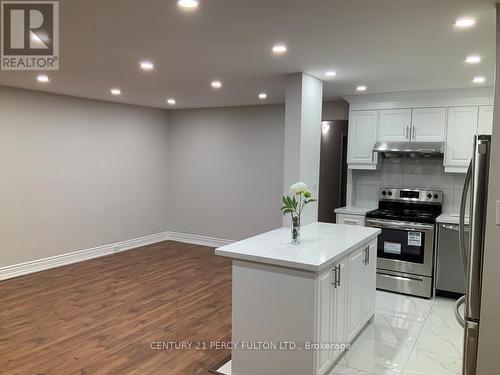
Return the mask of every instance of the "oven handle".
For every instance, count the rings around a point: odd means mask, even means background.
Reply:
[[[435,225],[427,224],[420,224],[404,222],[395,221],[391,221],[372,219],[366,219],[365,222],[366,225],[376,227],[393,229],[410,230],[433,230]]]
[[[416,278],[400,276],[379,272],[377,272],[377,275],[379,275],[383,277],[396,279],[402,281],[416,281],[423,282],[424,280],[420,278]]]

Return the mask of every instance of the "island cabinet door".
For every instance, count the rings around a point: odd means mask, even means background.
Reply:
[[[332,291],[335,278],[334,273],[334,267],[321,274],[317,280],[318,290],[317,294],[318,298],[317,321],[317,341],[321,344],[325,344],[327,345],[332,342],[333,321],[332,316]],[[332,363],[332,353],[327,347],[325,351],[321,349],[316,351],[317,363],[317,374],[322,375],[328,373]]]
[[[364,284],[366,280],[365,274],[366,268],[365,262],[366,258],[366,247],[364,247],[350,255],[348,265],[349,269],[348,274],[349,279],[348,284],[348,315],[347,319],[348,323],[347,337],[347,341],[350,342],[354,339],[362,327],[362,321],[364,317],[364,310],[366,294]]]
[[[377,242],[372,242],[367,248],[366,258],[366,262],[364,274],[365,278],[365,284],[364,293],[365,291],[363,311],[364,309],[364,315],[362,323],[363,324],[369,320],[373,316],[375,308],[376,286],[376,272],[377,250]]]
[[[332,352],[332,362],[336,361],[342,353],[341,345],[347,344],[347,304],[348,272],[347,259],[346,259],[338,263],[337,268],[337,281],[334,285],[332,292],[333,297],[332,298],[333,322],[332,326],[333,330],[332,336],[333,340],[332,341],[334,345]]]

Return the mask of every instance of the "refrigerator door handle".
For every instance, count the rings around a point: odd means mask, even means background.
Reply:
[[[472,160],[469,165],[465,179],[464,185],[461,198],[460,210],[459,217],[459,247],[461,255],[463,268],[466,274],[467,272],[468,265],[467,256],[467,252],[465,238],[465,212],[466,208],[467,196],[470,186],[472,172],[473,162]]]
[[[467,283],[465,314],[465,320],[479,321],[480,315],[481,299],[484,238],[485,233],[488,184],[489,162],[490,140],[478,135],[475,144],[473,158],[473,164],[470,187],[471,191],[470,204],[470,244],[468,262],[467,275],[466,279]]]

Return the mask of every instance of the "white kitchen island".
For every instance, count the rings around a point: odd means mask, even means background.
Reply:
[[[232,283],[232,375],[253,375],[258,374],[275,375],[305,375],[328,374],[343,353],[339,345],[351,343],[374,315],[376,271],[376,241],[381,229],[356,226],[321,223],[312,223],[301,228],[301,245],[290,245],[290,228],[282,228],[216,249],[215,254],[233,258]]]

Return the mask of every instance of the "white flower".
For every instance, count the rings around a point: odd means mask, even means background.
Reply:
[[[304,192],[309,188],[307,184],[303,182],[297,182],[290,186],[289,191],[290,194],[292,195],[296,195],[300,194]]]

